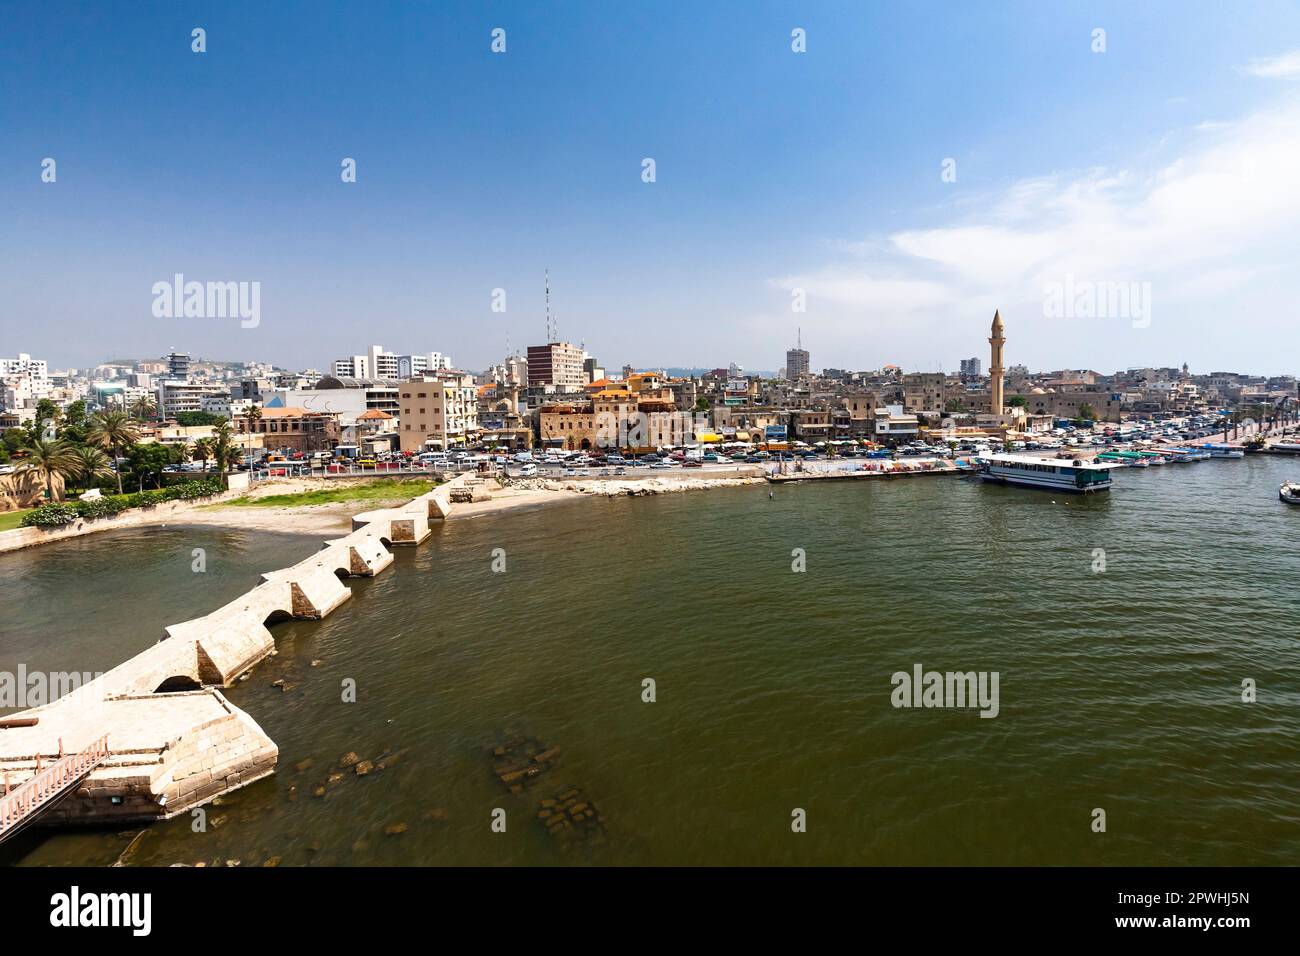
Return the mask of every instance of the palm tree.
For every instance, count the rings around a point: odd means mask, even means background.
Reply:
[[[53,485],[55,476],[65,479],[77,474],[78,462],[75,452],[67,443],[58,440],[50,441],[38,439],[27,445],[27,455],[14,471],[19,474],[33,474],[39,477],[45,485],[47,499],[51,502],[55,500]]]
[[[223,490],[227,487],[227,472],[235,451],[231,422],[223,420],[213,428],[213,435],[210,440],[212,444],[211,453],[221,477],[221,483]]]
[[[89,488],[101,478],[111,474],[113,470],[107,456],[97,448],[86,446],[79,446],[72,449],[72,453],[76,460],[75,476],[83,489]]]
[[[92,418],[86,434],[89,443],[106,451],[112,455],[120,495],[122,491],[121,473],[117,461],[119,449],[125,449],[136,443],[139,434],[138,429],[125,413],[118,411],[103,411],[95,414]]]
[[[205,473],[207,470],[207,462],[212,456],[213,452],[214,442],[212,438],[201,438],[195,440],[191,447],[192,458],[201,462]]]
[[[131,414],[135,417],[142,421],[150,417],[155,413],[157,408],[156,404],[152,398],[146,395],[141,395],[131,404]]]
[[[253,404],[249,406],[246,413],[246,418],[245,427],[247,435],[248,457],[248,464],[251,473],[252,444],[253,422],[259,422],[263,417],[262,406]]]

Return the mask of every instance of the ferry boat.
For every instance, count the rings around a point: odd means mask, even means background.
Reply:
[[[1210,453],[1211,458],[1216,459],[1244,459],[1245,455],[1244,450],[1222,443],[1213,443],[1202,446]]]
[[[1284,502],[1294,505],[1300,505],[1300,482],[1293,482],[1289,481],[1282,484],[1279,491],[1279,498]]]
[[[1109,489],[1112,483],[1109,464],[1089,462],[1079,459],[1061,459],[1010,454],[993,454],[982,458],[981,478],[987,481],[1073,493],[1090,493]]]

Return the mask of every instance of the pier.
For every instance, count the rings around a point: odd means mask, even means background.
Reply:
[[[283,619],[322,619],[352,596],[345,579],[378,575],[394,561],[391,548],[421,544],[432,533],[428,523],[450,515],[453,500],[480,496],[496,482],[465,473],[399,507],[354,515],[351,534],[325,542],[318,552],[292,566],[265,574],[246,594],[201,617],[168,626],[160,642],[62,698],[8,717],[0,728],[0,776],[4,780],[0,814],[8,814],[9,824],[0,823],[0,840],[26,825],[152,821],[175,816],[274,773],[279,749],[250,716],[229,702],[220,691],[275,651],[268,625]]]

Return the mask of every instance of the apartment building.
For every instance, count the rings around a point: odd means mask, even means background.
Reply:
[[[445,372],[434,378],[417,379],[402,383],[399,388],[400,412],[399,440],[401,450],[415,452],[432,449],[446,449],[474,442],[479,431],[477,393],[473,375]]]
[[[331,372],[334,377],[369,378],[382,378],[398,380],[408,380],[428,372],[441,372],[452,368],[451,358],[439,352],[417,353],[401,355],[386,351],[381,345],[372,345],[365,354],[351,356],[332,362]]]
[[[553,342],[545,345],[529,346],[527,350],[527,381],[530,386],[543,385],[554,385],[562,389],[578,390],[589,381],[584,368],[585,353],[582,348],[563,342]]]

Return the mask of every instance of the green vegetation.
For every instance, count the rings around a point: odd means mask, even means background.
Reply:
[[[16,529],[21,526],[24,517],[35,509],[24,509],[15,511],[0,513],[0,532]]]
[[[228,420],[223,416],[201,411],[191,411],[187,412],[179,412],[176,416],[177,424],[184,427],[207,426],[212,426]]]
[[[270,495],[262,497],[241,497],[228,502],[223,502],[220,506],[234,505],[244,507],[288,507],[346,502],[380,502],[394,500],[406,500],[430,492],[438,483],[431,480],[420,479],[412,480],[374,479],[361,484],[325,488],[301,493]]]
[[[50,528],[65,525],[79,519],[93,519],[112,516],[132,508],[147,507],[174,500],[193,500],[218,494],[222,489],[221,481],[217,477],[173,485],[159,490],[150,490],[119,495],[110,495],[80,500],[75,502],[50,503],[21,513],[19,525]],[[8,513],[0,518],[9,518]]]

